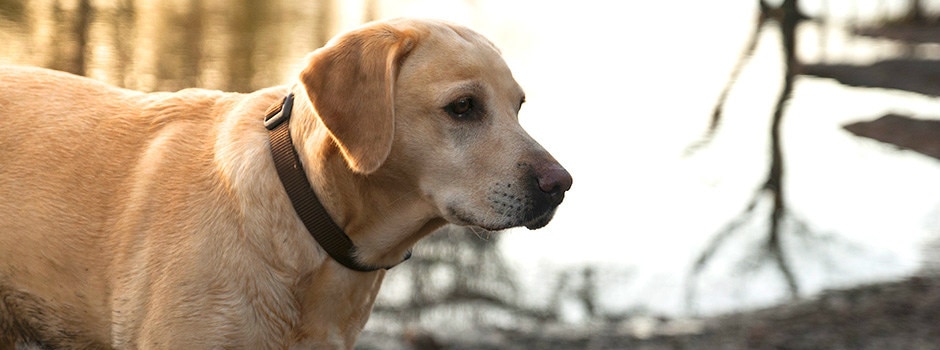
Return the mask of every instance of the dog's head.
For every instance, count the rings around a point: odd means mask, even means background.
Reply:
[[[495,46],[481,35],[466,28],[439,21],[393,20],[370,24],[338,37],[312,55],[309,65],[301,74],[301,80],[315,110],[351,170],[363,176],[395,176],[401,186],[408,186],[437,211],[436,215],[454,224],[479,226],[493,231],[522,225],[534,230],[547,224],[573,182],[569,173],[518,124],[518,113],[526,97]]]

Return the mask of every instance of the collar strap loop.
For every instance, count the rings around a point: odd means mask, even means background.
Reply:
[[[289,128],[289,121],[292,109],[294,95],[290,92],[282,102],[271,106],[265,116],[264,123],[269,132],[271,151],[279,177],[289,197],[296,212],[309,232],[323,249],[335,260],[346,267],[355,271],[368,272],[380,269],[389,269],[394,266],[379,267],[362,264],[355,258],[357,248],[346,234],[333,220],[322,205],[311,187],[292,143]],[[411,255],[410,250],[402,261],[409,259]]]

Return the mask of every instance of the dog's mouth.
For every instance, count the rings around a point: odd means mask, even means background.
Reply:
[[[497,193],[491,193],[488,199],[489,210],[484,210],[482,214],[478,211],[471,211],[454,205],[448,206],[446,218],[451,223],[464,226],[476,226],[491,231],[496,231],[516,227],[525,227],[531,230],[539,229],[547,225],[553,218],[558,206],[563,201],[563,196],[554,196],[550,199],[542,198],[534,200],[528,195],[518,196]]]

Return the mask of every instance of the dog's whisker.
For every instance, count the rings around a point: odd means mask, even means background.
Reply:
[[[492,234],[492,232],[481,228],[476,226],[470,226],[470,231],[474,233],[476,236],[482,240],[487,241],[491,238]]]

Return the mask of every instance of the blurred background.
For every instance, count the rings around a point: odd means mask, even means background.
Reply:
[[[335,35],[371,20],[401,16],[441,18],[469,26],[490,38],[500,49],[528,97],[520,122],[573,173],[576,182],[552,223],[544,229],[491,232],[449,226],[419,244],[412,259],[391,271],[358,347],[363,349],[510,348],[650,348],[862,348],[933,349],[940,341],[940,258],[940,31],[940,0],[619,1],[427,0],[165,0],[0,0],[0,64],[34,65],[64,70],[139,91],[168,91],[196,87],[245,92],[293,81],[305,56]]]

